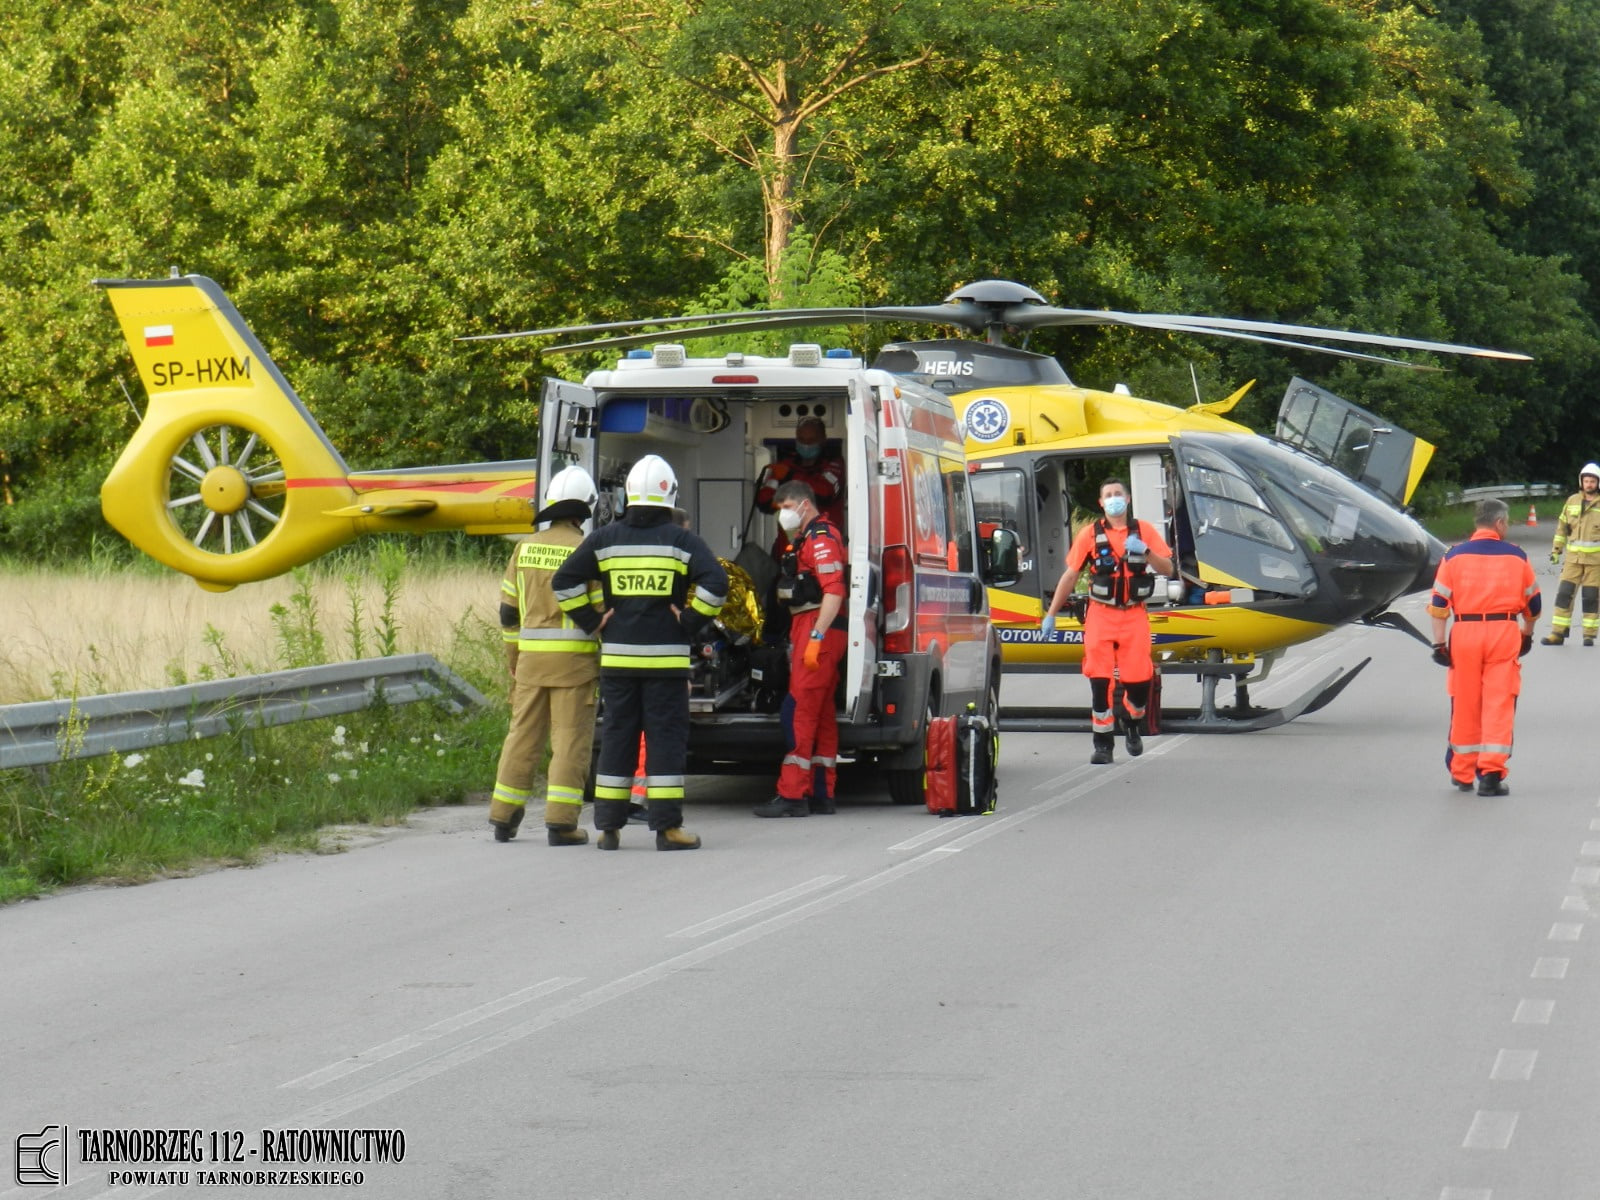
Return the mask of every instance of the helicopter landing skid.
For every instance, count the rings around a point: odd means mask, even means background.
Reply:
[[[1320,710],[1337,697],[1371,660],[1367,657],[1349,670],[1338,669],[1289,704],[1275,708],[1250,707],[1242,687],[1236,688],[1236,696],[1243,702],[1230,707],[1217,707],[1214,702],[1216,677],[1205,678],[1200,708],[1162,708],[1158,718],[1161,733],[1238,733],[1260,731],[1288,723],[1297,717]],[[1042,732],[1091,732],[1089,710],[1037,706],[1001,706],[997,725],[1001,733]]]

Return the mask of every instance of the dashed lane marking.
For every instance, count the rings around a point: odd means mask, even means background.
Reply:
[[[1493,1111],[1479,1110],[1475,1114],[1468,1132],[1462,1144],[1462,1149],[1482,1149],[1503,1150],[1508,1148],[1513,1137],[1521,1113],[1513,1111]]]

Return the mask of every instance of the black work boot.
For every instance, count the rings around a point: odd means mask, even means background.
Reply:
[[[598,849],[611,851],[618,850],[620,846],[620,833],[616,830],[604,830],[599,832],[596,844]]]
[[[518,830],[525,814],[525,808],[519,805],[512,812],[509,818],[503,821],[490,820],[496,842],[505,843],[515,838]]]
[[[578,828],[577,824],[581,810],[581,806],[552,801],[546,801],[545,820],[548,844],[552,846],[579,845],[588,843],[588,831]]]
[[[1479,776],[1477,786],[1477,795],[1488,797],[1509,795],[1509,787],[1505,784],[1503,775],[1499,772],[1484,772]]]
[[[826,796],[813,796],[808,801],[809,813],[823,815],[832,815],[836,813],[836,806],[833,798]]]
[[[1098,765],[1112,764],[1113,760],[1114,734],[1110,733],[1093,733],[1093,740],[1094,747],[1090,760],[1091,764]]]
[[[754,815],[767,818],[788,817],[807,817],[811,810],[807,800],[790,800],[778,795],[770,800],[756,806],[752,810]]]
[[[1124,719],[1125,748],[1130,757],[1137,757],[1142,755],[1144,749],[1142,736],[1138,727],[1139,721],[1131,719]]]
[[[1595,643],[1595,636],[1585,635],[1583,639],[1583,645],[1586,647],[1593,647]]]

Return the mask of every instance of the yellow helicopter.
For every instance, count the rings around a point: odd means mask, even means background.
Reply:
[[[1055,325],[1112,324],[1231,337],[1409,366],[1413,364],[1305,339],[1526,361],[1525,355],[1446,343],[1239,319],[1135,314],[1053,307],[1022,285],[990,279],[959,289],[939,305],[730,313],[485,335],[481,339],[594,332],[615,336],[551,346],[548,353],[776,329],[886,321],[930,323],[981,334],[984,338],[891,343],[871,365],[902,386],[945,393],[964,423],[969,479],[979,530],[1021,547],[1014,581],[989,586],[989,606],[1008,670],[1073,671],[1081,659],[1081,627],[1064,620],[1050,639],[1038,627],[1044,600],[1054,588],[1077,513],[1107,473],[1127,479],[1136,515],[1164,526],[1179,563],[1153,614],[1154,647],[1165,673],[1192,672],[1205,683],[1201,707],[1191,715],[1168,710],[1165,727],[1237,731],[1274,725],[1329,702],[1357,673],[1343,674],[1282,709],[1253,709],[1246,691],[1286,648],[1353,621],[1406,626],[1388,604],[1430,583],[1442,547],[1402,512],[1433,448],[1303,380],[1292,385],[1280,418],[1280,441],[1263,437],[1223,416],[1245,392],[1187,409],[1074,385],[1055,359],[1004,345],[1003,335]],[[539,459],[352,472],[215,282],[175,272],[169,279],[96,281],[108,293],[150,400],[148,412],[101,488],[107,520],[141,550],[214,591],[275,576],[366,533],[450,530],[515,535],[530,525]],[[549,380],[540,432],[540,458],[556,457],[574,429],[560,380]],[[1007,728],[1077,728],[1073,717],[1001,710]],[[1224,678],[1236,685],[1232,709],[1216,706],[1215,687]]]
[[[1153,648],[1163,674],[1194,674],[1203,684],[1197,710],[1166,709],[1159,721],[1164,728],[1236,732],[1271,727],[1325,706],[1367,665],[1331,675],[1289,705],[1268,710],[1250,704],[1248,685],[1262,681],[1286,649],[1353,622],[1396,628],[1429,641],[1388,605],[1431,584],[1444,547],[1404,511],[1435,447],[1308,381],[1294,378],[1283,400],[1275,439],[1225,418],[1251,385],[1220,401],[1182,407],[1074,385],[1056,359],[1005,345],[1002,336],[1051,326],[1109,324],[1231,337],[1414,368],[1416,364],[1345,348],[1351,343],[1525,362],[1527,355],[1463,345],[1262,321],[1056,308],[1033,290],[1006,280],[985,280],[957,289],[939,306],[774,311],[538,330],[496,337],[608,332],[614,336],[553,346],[545,352],[626,348],[654,341],[835,323],[922,322],[963,328],[984,338],[890,343],[872,365],[950,396],[963,422],[979,531],[1010,530],[1021,547],[1016,580],[988,590],[1007,672],[1078,670],[1083,655],[1081,622],[1066,618],[1048,635],[1039,619],[1057,584],[1073,534],[1092,513],[1101,480],[1114,475],[1128,483],[1132,513],[1159,526],[1175,552],[1175,572],[1150,605]],[[1001,708],[1002,728],[1020,731],[1087,729],[1086,717],[1065,708]],[[1218,707],[1215,688],[1224,679],[1234,684],[1234,705]],[[670,331],[619,335],[613,332],[645,325]]]

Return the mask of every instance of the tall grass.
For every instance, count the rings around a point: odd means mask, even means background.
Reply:
[[[398,653],[439,652],[459,619],[480,616],[486,625],[493,623],[498,602],[497,568],[474,562],[409,560],[397,545],[369,557],[304,569],[293,574],[220,593],[207,592],[177,573],[96,567],[46,568],[0,564],[0,605],[6,615],[0,641],[0,704],[165,687],[197,680],[263,672],[289,665]],[[280,611],[295,633],[316,638],[309,644],[285,644]]]
[[[0,772],[0,903],[80,881],[138,880],[214,862],[247,863],[276,848],[317,848],[320,829],[333,823],[395,823],[419,805],[458,803],[489,790],[505,725],[502,645],[496,623],[499,566],[484,557],[415,559],[395,545],[222,594],[204,592],[186,578],[140,569],[94,566],[54,569],[0,566],[0,598],[9,616],[0,651],[0,704],[130,691],[381,654],[431,652],[491,698],[489,709],[457,715],[430,703],[375,707],[362,713],[264,730],[239,729],[231,734],[135,754],[71,758],[82,724],[70,721],[63,737],[64,761],[45,770]]]

